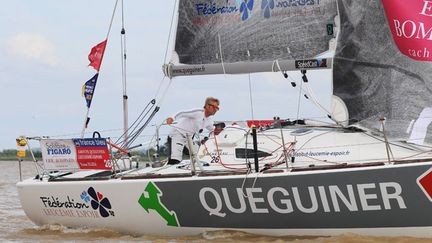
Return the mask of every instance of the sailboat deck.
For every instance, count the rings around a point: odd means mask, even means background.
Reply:
[[[46,178],[50,181],[75,181],[119,179],[123,180],[138,179],[197,177],[242,175],[254,173],[279,173],[330,170],[389,165],[394,164],[419,163],[432,161],[432,152],[426,147],[417,147],[412,144],[399,142],[385,143],[382,138],[359,130],[325,127],[307,127],[301,126],[282,129],[269,129],[260,133],[260,146],[257,152],[263,154],[258,160],[258,169],[256,169],[253,156],[247,152],[248,147],[245,143],[243,133],[236,129],[226,128],[217,138],[211,137],[197,153],[198,164],[195,165],[197,171],[193,171],[190,160],[185,160],[175,165],[165,165],[158,167],[154,167],[148,162],[143,163],[131,169],[119,169],[119,166],[115,171],[105,170],[86,170],[64,173],[48,173]],[[287,149],[285,152],[290,155],[285,155],[279,140],[281,132],[283,132]],[[392,152],[391,158],[385,151],[387,145]],[[328,147],[328,141],[339,141],[338,143]],[[303,131],[307,130],[307,133],[298,133],[299,130]]]
[[[254,173],[246,170],[212,170],[198,171],[194,174],[190,170],[182,168],[178,165],[166,165],[158,168],[147,167],[120,172],[104,171],[80,171],[73,173],[66,173],[62,175],[51,176],[48,180],[53,182],[68,181],[81,181],[102,180],[119,179],[123,180],[144,179],[167,178],[177,178],[197,176],[197,177],[218,176],[243,175]],[[358,163],[350,164],[346,163],[335,165],[325,165],[302,167],[298,167],[284,168],[285,165],[258,172],[263,174],[293,172],[318,171],[344,169],[383,166],[390,163],[382,162],[371,162],[367,163]],[[431,162],[432,158],[430,159],[422,159],[398,161],[393,162],[390,164],[401,164],[416,163]]]

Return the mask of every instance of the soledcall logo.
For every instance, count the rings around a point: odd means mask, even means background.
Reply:
[[[323,68],[327,67],[327,59],[312,59],[308,60],[296,60],[295,63],[295,68],[300,69],[304,69],[319,68]]]

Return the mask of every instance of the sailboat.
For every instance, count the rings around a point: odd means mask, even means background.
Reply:
[[[332,107],[323,111],[333,123],[303,119],[279,119],[225,122],[222,131],[210,134],[204,143],[195,151],[190,137],[191,158],[176,165],[148,166],[118,171],[104,168],[71,171],[47,169],[35,177],[17,183],[21,204],[27,216],[38,225],[59,224],[70,227],[85,227],[106,228],[133,234],[174,236],[181,235],[193,235],[216,230],[234,230],[267,235],[335,235],[348,233],[383,236],[401,236],[432,237],[432,188],[431,103],[432,66],[428,46],[422,49],[401,45],[401,41],[425,41],[430,44],[432,27],[420,18],[431,19],[432,12],[428,1],[406,4],[402,1],[300,0],[180,0],[178,4],[178,17],[174,51],[170,62],[163,66],[164,74],[170,78],[188,75],[216,75],[245,74],[257,72],[275,72],[285,76],[293,72],[301,72],[302,80],[292,84],[302,86],[301,93],[319,106],[308,86],[308,82],[316,82],[308,75],[317,70],[327,70],[333,74],[333,90]],[[80,151],[90,141],[106,146],[102,138],[96,140],[73,140],[69,145]],[[396,14],[408,14],[408,19]]]

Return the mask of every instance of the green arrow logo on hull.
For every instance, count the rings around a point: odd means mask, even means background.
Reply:
[[[144,193],[141,195],[138,201],[139,203],[146,211],[148,213],[150,209],[155,210],[161,217],[167,221],[167,225],[172,226],[179,227],[178,219],[177,218],[175,212],[171,212],[161,203],[159,199],[162,194],[160,190],[153,182],[149,182],[146,187],[144,191],[148,193],[149,197],[148,198],[144,196]]]

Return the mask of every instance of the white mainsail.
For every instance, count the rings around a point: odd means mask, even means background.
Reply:
[[[178,21],[174,53],[170,64],[165,66],[165,74],[170,77],[184,75],[202,75],[209,74],[266,72],[284,70],[331,68],[332,58],[315,59],[319,55],[330,50],[330,42],[335,40],[336,34],[334,30],[337,13],[337,6],[335,0],[285,1],[244,1],[224,0],[204,1],[200,0],[190,1],[179,0]]]
[[[432,64],[428,62],[417,61],[402,54],[396,46],[391,34],[382,3],[378,0],[370,1],[361,1],[339,0],[338,5],[342,24],[335,57],[333,78],[334,82],[334,93],[345,101],[349,111],[351,123],[360,121],[362,126],[369,128],[380,129],[381,125],[378,118],[386,118],[385,129],[390,138],[398,139],[422,142],[423,141],[432,142],[432,126],[427,130],[431,117],[422,115],[422,111],[432,106]],[[421,129],[417,126],[409,126],[414,122],[421,124]]]
[[[322,68],[333,68],[334,94],[339,97],[346,103],[351,123],[361,122],[362,126],[371,129],[380,129],[382,125],[380,119],[385,118],[387,135],[394,139],[416,141],[413,134],[420,134],[418,143],[432,142],[432,135],[427,129],[430,123],[426,124],[430,117],[420,116],[424,110],[432,107],[432,65],[428,62],[423,62],[412,59],[401,53],[392,38],[382,1],[321,0],[299,1],[263,0],[236,1],[232,0],[196,1],[179,1],[178,22],[174,52],[171,63],[164,66],[165,74],[170,77],[186,75],[230,74],[296,70]],[[324,53],[333,53],[329,58],[317,58]],[[410,124],[422,124],[421,131]]]

